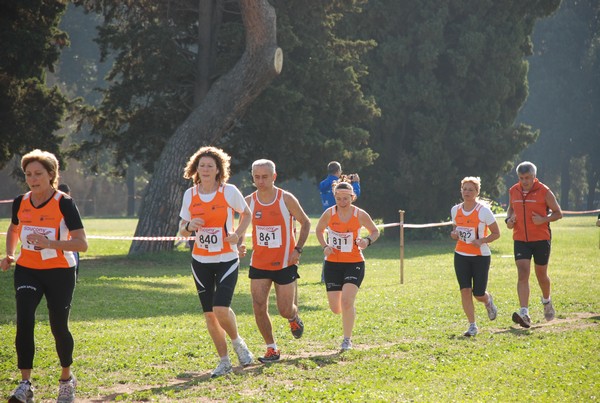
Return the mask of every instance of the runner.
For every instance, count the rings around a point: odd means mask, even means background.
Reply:
[[[37,149],[21,157],[21,165],[30,191],[16,198],[13,203],[12,220],[7,230],[6,249],[7,256],[0,262],[0,268],[6,272],[15,261],[14,283],[16,294],[16,336],[15,340],[18,362],[22,381],[9,397],[9,402],[33,402],[34,389],[31,380],[35,350],[34,335],[36,309],[44,296],[46,299],[49,321],[62,370],[59,380],[58,403],[72,403],[75,398],[76,380],[70,369],[73,362],[74,340],[69,328],[69,319],[76,280],[75,269],[77,262],[74,252],[85,252],[88,247],[85,231],[77,208],[73,200],[63,192],[56,190],[59,176],[59,163],[54,154]],[[20,240],[22,249],[15,259],[16,248]]]
[[[310,231],[310,221],[294,195],[273,185],[277,176],[275,164],[271,160],[261,159],[252,163],[252,177],[257,190],[245,198],[252,213],[253,234],[252,239],[252,254],[249,273],[255,318],[259,330],[265,341],[267,349],[265,355],[258,360],[264,363],[279,361],[280,352],[274,339],[271,320],[268,311],[268,303],[271,287],[274,282],[278,310],[281,316],[289,320],[291,332],[295,338],[300,338],[304,330],[304,324],[298,315],[297,298],[298,265],[303,248]],[[296,243],[294,231],[294,220],[300,223],[300,234]]]
[[[327,209],[320,218],[316,228],[316,236],[323,249],[325,258],[324,267],[324,273],[329,305],[332,312],[336,314],[342,314],[343,328],[343,340],[341,346],[342,351],[352,349],[352,333],[356,317],[355,300],[365,274],[365,261],[362,251],[378,239],[379,231],[368,213],[352,204],[357,197],[350,182],[338,182],[334,187],[335,205]],[[368,230],[369,234],[366,238],[360,238],[360,230],[363,226]],[[328,232],[327,241],[324,235],[326,228]]]
[[[543,305],[545,318],[548,322],[554,319],[555,313],[551,298],[551,282],[547,273],[551,247],[551,232],[549,223],[562,218],[562,212],[555,196],[550,189],[536,178],[537,168],[533,163],[526,161],[518,165],[516,170],[519,182],[509,189],[509,205],[505,222],[508,228],[513,230],[514,252],[518,275],[517,291],[521,309],[512,315],[512,321],[527,329],[532,325],[528,309],[530,293],[529,281],[531,261],[533,256],[535,267],[535,272],[542,294],[541,300]]]
[[[239,261],[237,244],[251,221],[250,211],[242,195],[234,185],[227,184],[230,174],[230,156],[220,149],[213,147],[201,147],[189,160],[184,171],[184,178],[193,180],[194,185],[185,192],[180,213],[180,234],[189,237],[195,231],[195,240],[192,252],[192,272],[209,332],[221,360],[212,372],[211,377],[224,375],[232,371],[232,366],[227,349],[226,333],[230,338],[234,349],[242,366],[247,366],[252,363],[253,357],[238,331],[235,313],[230,307],[238,276]],[[234,216],[236,212],[240,214],[239,226],[234,228]]]
[[[491,252],[488,244],[494,241],[500,237],[500,232],[494,216],[491,210],[478,200],[480,189],[480,179],[476,177],[465,177],[461,182],[461,194],[464,202],[454,206],[451,210],[453,229],[450,235],[452,239],[457,240],[454,257],[454,264],[456,276],[460,287],[462,306],[469,322],[469,327],[464,336],[469,337],[474,336],[479,332],[475,319],[475,308],[473,302],[473,297],[478,301],[484,303],[490,320],[495,320],[497,315],[497,308],[490,293],[486,291],[491,258]]]

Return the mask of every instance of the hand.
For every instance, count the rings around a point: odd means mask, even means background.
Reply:
[[[324,254],[326,257],[332,254],[333,252],[333,248],[329,247],[331,246],[326,246],[323,250]]]
[[[240,238],[236,232],[233,232],[226,237],[224,239],[225,242],[228,242],[232,244],[237,244],[240,239]]]
[[[203,219],[199,218],[193,218],[187,225],[187,229],[191,232],[197,231],[200,228],[205,224],[205,221]]]
[[[27,240],[30,244],[34,245],[36,249],[42,249],[49,248],[50,246],[50,241],[45,235],[37,234],[31,234],[27,236]]]
[[[350,178],[351,182],[359,182],[360,180],[360,178],[358,174],[356,173],[352,174],[351,173]]]
[[[246,245],[242,244],[243,245],[239,245],[238,248],[239,257],[242,258],[246,256],[247,252],[247,250]]]
[[[14,262],[14,257],[10,256],[5,257],[1,262],[0,260],[0,269],[4,272],[8,270],[13,262]]]
[[[450,236],[452,239],[457,240],[459,239],[458,234],[459,233],[455,230],[453,230],[452,232],[451,230]]]
[[[299,264],[301,254],[295,249],[294,249],[290,257],[290,263],[293,264]]]
[[[535,213],[533,213],[532,216],[532,220],[535,225],[540,225],[546,223],[546,216],[542,216]]]
[[[515,215],[511,215],[513,216],[507,218],[506,223],[508,229],[513,229],[516,222],[516,217]]]
[[[369,242],[368,239],[364,238],[357,238],[357,239],[355,242],[359,249],[363,250],[367,248],[369,246]]]

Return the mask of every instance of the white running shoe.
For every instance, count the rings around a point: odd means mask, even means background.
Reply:
[[[231,372],[232,371],[232,367],[231,363],[228,359],[227,361],[220,361],[216,368],[211,372],[211,378],[214,378],[225,375]]]
[[[252,364],[254,358],[252,354],[249,350],[244,340],[240,338],[238,343],[232,343],[235,352],[239,360],[240,364],[244,367]]]
[[[478,332],[478,328],[476,324],[475,323],[471,323],[469,326],[468,330],[463,334],[466,337],[472,337],[476,336]]]
[[[75,400],[75,391],[77,383],[75,376],[71,375],[70,379],[65,381],[59,379],[59,392],[57,400],[57,403],[73,403]]]
[[[526,328],[530,328],[531,326],[531,319],[528,314],[522,315],[518,312],[514,312],[512,316],[512,318],[513,322],[519,324],[521,327]]]
[[[347,351],[353,349],[353,346],[350,338],[344,338],[342,343],[341,346],[341,350],[342,352]]]
[[[550,301],[547,303],[543,303],[543,299],[542,298],[542,302],[544,309],[544,316],[547,322],[548,321],[552,321],[555,317],[555,310],[553,306],[552,301]]]
[[[498,312],[496,305],[494,304],[492,295],[488,292],[489,298],[489,303],[485,305],[487,310],[489,320],[493,321],[494,320],[496,319],[497,315],[497,310]]]
[[[9,403],[34,403],[34,389],[30,381],[26,380],[22,380],[17,387],[12,391],[11,395],[8,400]]]

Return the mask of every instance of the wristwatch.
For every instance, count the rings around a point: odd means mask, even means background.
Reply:
[[[297,246],[293,248],[300,254],[302,254],[303,250],[303,249],[304,248],[300,247]]]

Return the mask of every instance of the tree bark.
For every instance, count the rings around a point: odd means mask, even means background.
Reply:
[[[134,236],[165,236],[174,235],[178,232],[179,211],[184,190],[192,184],[183,178],[183,169],[188,159],[200,146],[212,144],[232,127],[236,120],[241,117],[251,103],[281,71],[282,61],[282,50],[277,46],[276,35],[276,17],[274,9],[267,0],[240,0],[240,7],[246,34],[246,45],[244,53],[236,65],[225,75],[220,78],[213,84],[202,102],[177,129],[164,148],[142,199],[139,221]],[[133,241],[129,251],[129,255],[172,250],[173,241]]]

